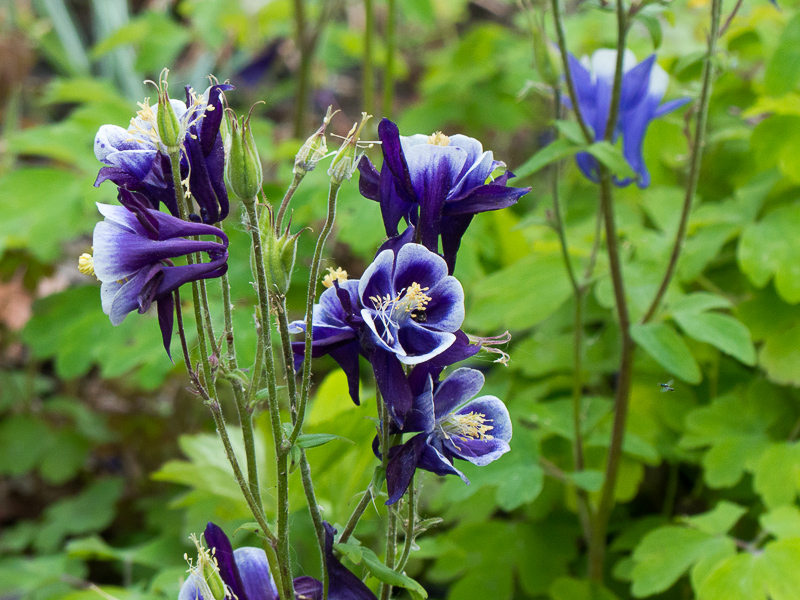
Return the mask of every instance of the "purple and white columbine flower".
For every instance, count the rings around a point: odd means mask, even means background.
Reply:
[[[623,76],[618,119],[614,129],[613,140],[622,135],[623,155],[637,175],[636,184],[643,189],[650,185],[650,175],[644,163],[643,152],[644,137],[651,121],[677,109],[689,102],[690,98],[680,98],[661,104],[669,82],[668,74],[658,65],[654,54],[637,64],[635,56],[630,50],[626,50],[623,59]],[[617,55],[616,50],[601,49],[594,52],[591,58],[585,57],[580,61],[570,54],[569,63],[578,102],[584,121],[594,130],[595,140],[603,139],[609,117]],[[599,182],[599,170],[597,160],[591,154],[583,152],[576,155],[576,162],[586,177],[595,182]],[[619,186],[627,186],[632,180],[628,179],[614,181]],[[572,109],[569,98],[564,103]]]
[[[140,205],[137,212],[130,208],[97,203],[98,209],[105,219],[96,225],[93,236],[93,256],[82,256],[82,271],[94,273],[101,282],[101,299],[103,312],[109,316],[112,324],[118,326],[133,309],[143,314],[156,301],[164,346],[168,353],[172,331],[174,304],[172,293],[185,283],[196,280],[218,277],[227,271],[228,239],[220,229],[209,225],[187,222]],[[174,266],[170,259],[187,255],[196,252],[206,252],[211,261],[190,265]],[[183,236],[212,235],[223,241],[219,242],[188,240]],[[128,205],[135,206],[136,200],[127,190],[121,190],[121,196]]]
[[[197,542],[199,554],[198,564],[192,566],[189,578],[183,583],[177,600],[216,600],[207,596],[210,590],[204,590],[202,568],[198,568],[201,562],[215,560],[218,572],[231,597],[241,600],[278,600],[279,596],[274,580],[271,574],[265,551],[261,548],[245,547],[233,550],[229,539],[222,529],[213,523],[208,523],[204,533],[205,540],[209,548],[205,549]],[[333,554],[333,542],[336,531],[328,522],[323,522],[326,535],[325,559],[329,577],[328,600],[375,600],[375,596],[360,579],[347,569]],[[293,579],[296,600],[323,600],[323,587],[321,582],[312,577],[304,576]]]
[[[107,166],[101,168],[94,187],[109,179],[122,188],[142,194],[148,201],[151,208],[156,209],[163,203],[174,217],[179,215],[167,148],[158,135],[158,105],[152,107],[146,98],[127,130],[115,125],[102,125],[95,138],[94,147],[96,158]],[[197,95],[187,86],[186,91],[187,103],[173,99],[169,101],[180,123],[181,155],[181,179],[188,182],[188,189],[200,209],[200,219],[205,223],[215,223],[225,218],[230,210],[224,182],[224,146],[219,131],[224,108],[220,93],[234,88],[228,84],[210,86],[203,95]]]
[[[389,249],[381,251],[359,280],[336,281],[332,287],[324,291],[314,309],[312,357],[329,354],[342,366],[348,377],[351,398],[358,404],[358,355],[363,355],[370,361],[380,390],[395,419],[401,424],[405,413],[410,409],[412,397],[402,366],[429,362],[442,368],[473,355],[478,350],[459,329],[464,319],[464,298],[463,289],[457,279],[447,274],[447,265],[442,258],[419,244],[408,243],[395,250]],[[300,364],[304,349],[303,342],[293,342],[293,348]],[[295,321],[290,325],[292,334],[305,331],[304,321]]]
[[[488,180],[495,170],[506,165],[494,159],[492,151],[484,151],[480,141],[463,135],[446,136],[440,132],[430,135],[400,136],[397,126],[387,119],[383,119],[378,128],[384,160],[384,164],[380,173],[365,156],[358,165],[361,175],[359,186],[362,196],[380,203],[387,237],[398,236],[398,224],[403,219],[416,227],[419,242],[433,252],[438,252],[440,236],[443,255],[452,274],[461,240],[474,215],[481,212],[501,209],[513,204],[532,188],[506,187],[507,180],[514,175],[507,172],[493,180]]]
[[[400,499],[408,487],[417,467],[439,475],[456,474],[468,485],[469,482],[462,472],[453,466],[453,459],[458,458],[483,467],[510,450],[509,442],[512,436],[512,426],[507,408],[503,402],[494,396],[483,396],[472,399],[483,387],[484,377],[481,372],[468,368],[458,368],[442,381],[435,384],[425,365],[419,365],[409,377],[414,398],[412,407],[406,416],[402,432],[421,432],[400,446],[391,449],[386,475],[389,496],[388,505]]]

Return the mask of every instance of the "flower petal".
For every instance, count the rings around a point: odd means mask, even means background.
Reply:
[[[454,371],[443,381],[437,387],[433,397],[436,418],[440,419],[451,413],[459,406],[463,405],[479,393],[485,382],[485,377],[479,370],[463,367]]]
[[[426,361],[442,353],[455,342],[455,334],[448,332],[441,332],[429,330],[410,320],[406,326],[398,330],[400,344],[405,351],[405,355],[398,355],[398,359],[405,365],[414,365]]]
[[[391,284],[393,291],[398,292],[409,287],[415,282],[422,288],[433,288],[441,280],[447,276],[447,265],[441,257],[419,244],[410,243],[401,247],[397,253],[395,266]]]
[[[425,327],[440,331],[453,332],[459,329],[463,323],[465,317],[464,300],[464,292],[461,284],[455,277],[446,276],[430,289],[427,293],[431,299],[425,310],[426,319]]]
[[[395,354],[376,348],[369,357],[372,365],[377,386],[386,404],[399,427],[403,426],[405,416],[412,407],[413,397],[408,380],[405,375],[402,365]]]
[[[358,294],[363,305],[371,309],[375,307],[373,301],[369,298],[374,297],[381,298],[387,294],[394,296],[394,291],[392,288],[392,273],[394,265],[394,252],[387,250],[380,253],[365,271],[359,281],[358,288]]]
[[[134,135],[121,127],[114,125],[102,125],[95,136],[94,145],[94,150],[96,158],[101,162],[108,164],[106,160],[109,154],[120,151],[141,150],[143,147],[141,143],[134,139]]]
[[[247,599],[248,600],[275,600],[279,599],[277,588],[270,571],[265,551],[261,548],[251,547],[242,547],[234,551],[233,555]]]
[[[217,561],[220,573],[224,583],[228,586],[233,594],[241,600],[247,598],[240,573],[235,560],[233,550],[229,539],[222,529],[214,523],[209,522],[206,527],[204,535],[208,547],[214,549],[214,556]]]

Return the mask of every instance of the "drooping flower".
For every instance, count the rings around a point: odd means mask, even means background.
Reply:
[[[119,197],[126,206],[96,205],[105,219],[96,225],[93,237],[93,257],[82,257],[85,272],[93,271],[101,283],[101,297],[103,312],[109,316],[112,324],[118,326],[133,309],[143,314],[156,301],[164,346],[168,353],[172,331],[174,306],[172,292],[190,281],[219,277],[227,271],[228,239],[220,229],[209,225],[187,222],[146,207],[132,192],[122,189]],[[195,252],[208,253],[209,262],[188,265],[174,266],[170,260]],[[183,236],[212,235],[223,241],[219,242],[188,240]]]
[[[199,552],[212,560],[229,596],[241,600],[278,600],[279,596],[275,582],[271,574],[265,551],[261,548],[245,547],[233,550],[229,539],[222,529],[213,523],[208,523],[204,536],[209,548],[198,547]],[[325,558],[329,576],[328,600],[375,600],[375,596],[360,579],[347,569],[333,554],[333,543],[336,530],[328,523],[324,522],[326,542]],[[189,578],[183,583],[177,600],[217,600],[206,596],[202,579],[204,573],[193,565]],[[314,578],[305,576],[293,579],[296,600],[323,600],[322,583]],[[198,565],[204,560],[200,557]]]
[[[468,485],[468,479],[452,464],[455,458],[465,460],[479,466],[485,466],[510,450],[509,442],[512,436],[512,427],[508,411],[504,403],[494,396],[483,396],[473,399],[483,387],[484,377],[479,371],[468,368],[458,368],[442,381],[436,383],[427,365],[420,365],[413,370],[409,379],[414,397],[412,409],[408,412],[401,432],[420,432],[402,445],[392,448],[386,474],[389,496],[388,505],[400,499],[408,487],[417,467],[439,475],[456,474]]]
[[[402,246],[396,252],[390,249],[381,251],[359,280],[332,281],[332,285],[321,294],[319,304],[314,306],[312,356],[331,355],[347,373],[351,397],[358,404],[359,355],[365,356],[371,363],[379,389],[399,424],[411,405],[411,394],[404,374],[403,365],[412,365],[427,361],[447,360],[443,367],[473,355],[478,350],[459,329],[464,319],[464,298],[463,289],[457,279],[447,274],[447,266],[441,257],[418,244],[409,243]],[[305,321],[296,321],[289,326],[294,334],[305,331]],[[301,363],[304,350],[303,342],[293,342],[293,349]]]
[[[679,98],[660,105],[665,94],[669,80],[667,73],[658,65],[654,54],[637,64],[635,56],[630,50],[626,50],[623,59],[623,76],[618,119],[613,131],[613,141],[622,136],[623,155],[637,175],[636,180],[638,186],[644,188],[650,185],[650,176],[643,159],[643,141],[650,122],[675,110],[689,102],[689,98]],[[569,63],[578,103],[585,122],[593,129],[596,141],[604,138],[610,111],[617,54],[616,50],[601,49],[594,52],[591,58],[585,57],[580,61],[570,54]],[[586,177],[595,182],[599,181],[598,159],[585,152],[576,155],[576,162]],[[628,179],[614,181],[619,186],[628,185],[632,180]],[[571,108],[570,100],[565,98],[565,104]]]
[[[149,105],[149,99],[145,99],[127,130],[115,125],[103,125],[96,135],[94,145],[96,158],[107,166],[101,168],[95,183],[96,187],[106,180],[110,180],[118,186],[143,195],[154,210],[163,203],[174,216],[179,215],[167,147],[159,133],[159,111],[164,111],[163,107]],[[203,95],[196,95],[188,86],[186,90],[187,102],[166,98],[177,120],[181,159],[181,177],[199,207],[201,220],[206,223],[218,222],[227,216],[229,207],[224,181],[224,147],[219,131],[223,110],[221,93],[234,88],[228,84],[220,84],[209,87]],[[160,81],[160,94],[166,94],[166,77]]]
[[[481,143],[473,138],[461,135],[446,136],[440,132],[430,135],[400,136],[397,126],[387,119],[383,119],[378,128],[385,163],[380,173],[365,156],[359,164],[361,195],[380,203],[387,237],[398,236],[398,225],[402,219],[416,226],[419,242],[433,252],[439,252],[439,242],[450,273],[452,273],[461,239],[475,214],[508,207],[532,189],[507,187],[507,180],[514,175],[507,172],[491,181],[490,176],[496,169],[506,166],[500,161],[495,161],[491,151],[484,151]]]

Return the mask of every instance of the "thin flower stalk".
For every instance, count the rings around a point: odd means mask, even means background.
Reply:
[[[293,180],[286,192],[283,198],[278,211],[275,222],[276,231],[281,231],[284,217],[293,196],[306,174],[305,172],[298,172],[294,174]]]
[[[305,450],[303,448],[300,453],[300,467],[303,486],[307,501],[308,506],[321,554],[323,593],[323,600],[326,600],[328,596],[329,578],[325,556],[325,531],[319,506],[316,496],[311,475],[310,467]]]
[[[414,540],[416,523],[416,501],[417,493],[414,487],[414,476],[408,489],[407,500],[408,508],[403,551],[400,559],[397,564],[396,571],[402,572],[409,558]]]

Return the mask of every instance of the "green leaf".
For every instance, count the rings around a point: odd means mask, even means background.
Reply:
[[[2,418],[0,422],[0,446],[3,450],[0,454],[0,472],[9,475],[18,476],[30,471],[37,466],[47,450],[47,445],[45,441],[49,439],[50,429],[42,420],[22,415],[15,415]]]
[[[780,539],[787,538],[800,538],[800,510],[796,506],[782,505],[761,516],[759,520],[763,528],[768,532]]]
[[[701,531],[678,526],[665,526],[648,533],[636,548],[632,556],[635,564],[631,573],[633,596],[644,597],[665,591],[670,587],[695,563],[702,558],[710,542],[714,542],[714,537]]]
[[[592,144],[586,150],[610,170],[614,174],[622,178],[637,178],[635,171],[630,166],[622,154],[621,150],[607,141],[600,141]]]
[[[367,548],[351,543],[344,544],[336,543],[334,547],[346,555],[357,564],[363,563],[372,575],[383,582],[395,586],[402,587],[409,590],[413,598],[417,599],[422,598],[427,598],[427,593],[419,583],[407,576],[397,572],[391,569],[381,562],[373,551]]]
[[[650,323],[642,325],[637,324],[631,327],[631,335],[638,345],[645,349],[657,362],[671,373],[688,383],[698,384],[702,378],[699,367],[682,337],[676,333],[674,329],[665,323]]]
[[[341,436],[330,434],[318,433],[320,434],[303,434],[297,437],[296,445],[301,448],[312,448],[321,446],[333,440],[341,440],[354,445],[354,442]]]
[[[579,124],[575,121],[563,120],[556,120],[555,123],[557,130],[574,145],[581,147],[586,145],[586,139]]]
[[[655,15],[643,13],[639,13],[635,18],[644,25],[650,34],[654,49],[658,49],[661,45],[663,38],[661,23],[658,17]]]
[[[694,292],[681,297],[670,304],[670,312],[677,313],[697,314],[714,309],[726,309],[732,307],[732,303],[726,297],[707,292]]]
[[[756,352],[749,331],[745,325],[735,318],[729,315],[709,312],[694,314],[682,312],[676,312],[673,316],[686,335],[699,341],[708,343],[745,364],[751,366],[756,363]]]
[[[538,151],[520,166],[512,171],[519,178],[526,177],[535,173],[546,166],[550,164],[571,156],[580,150],[580,147],[570,140],[566,139],[560,139],[552,142]]]
[[[569,473],[566,476],[578,487],[590,492],[596,492],[601,489],[604,479],[604,474],[602,471],[594,470],[585,470]]]
[[[618,597],[609,590],[596,582],[588,580],[579,580],[565,577],[555,580],[549,590],[552,600],[618,600]]]
[[[800,445],[787,443],[780,443],[769,446],[762,454],[756,468],[754,483],[754,489],[762,498],[766,506],[770,509],[793,503],[797,495],[797,489],[800,482]]]
[[[773,96],[779,96],[792,91],[800,80],[800,14],[788,22],[782,33],[776,49],[767,65],[764,80],[767,92]]]
[[[716,505],[713,510],[706,513],[685,518],[685,522],[695,528],[702,532],[713,535],[718,535],[727,533],[747,511],[747,509],[734,503],[723,500]]]

